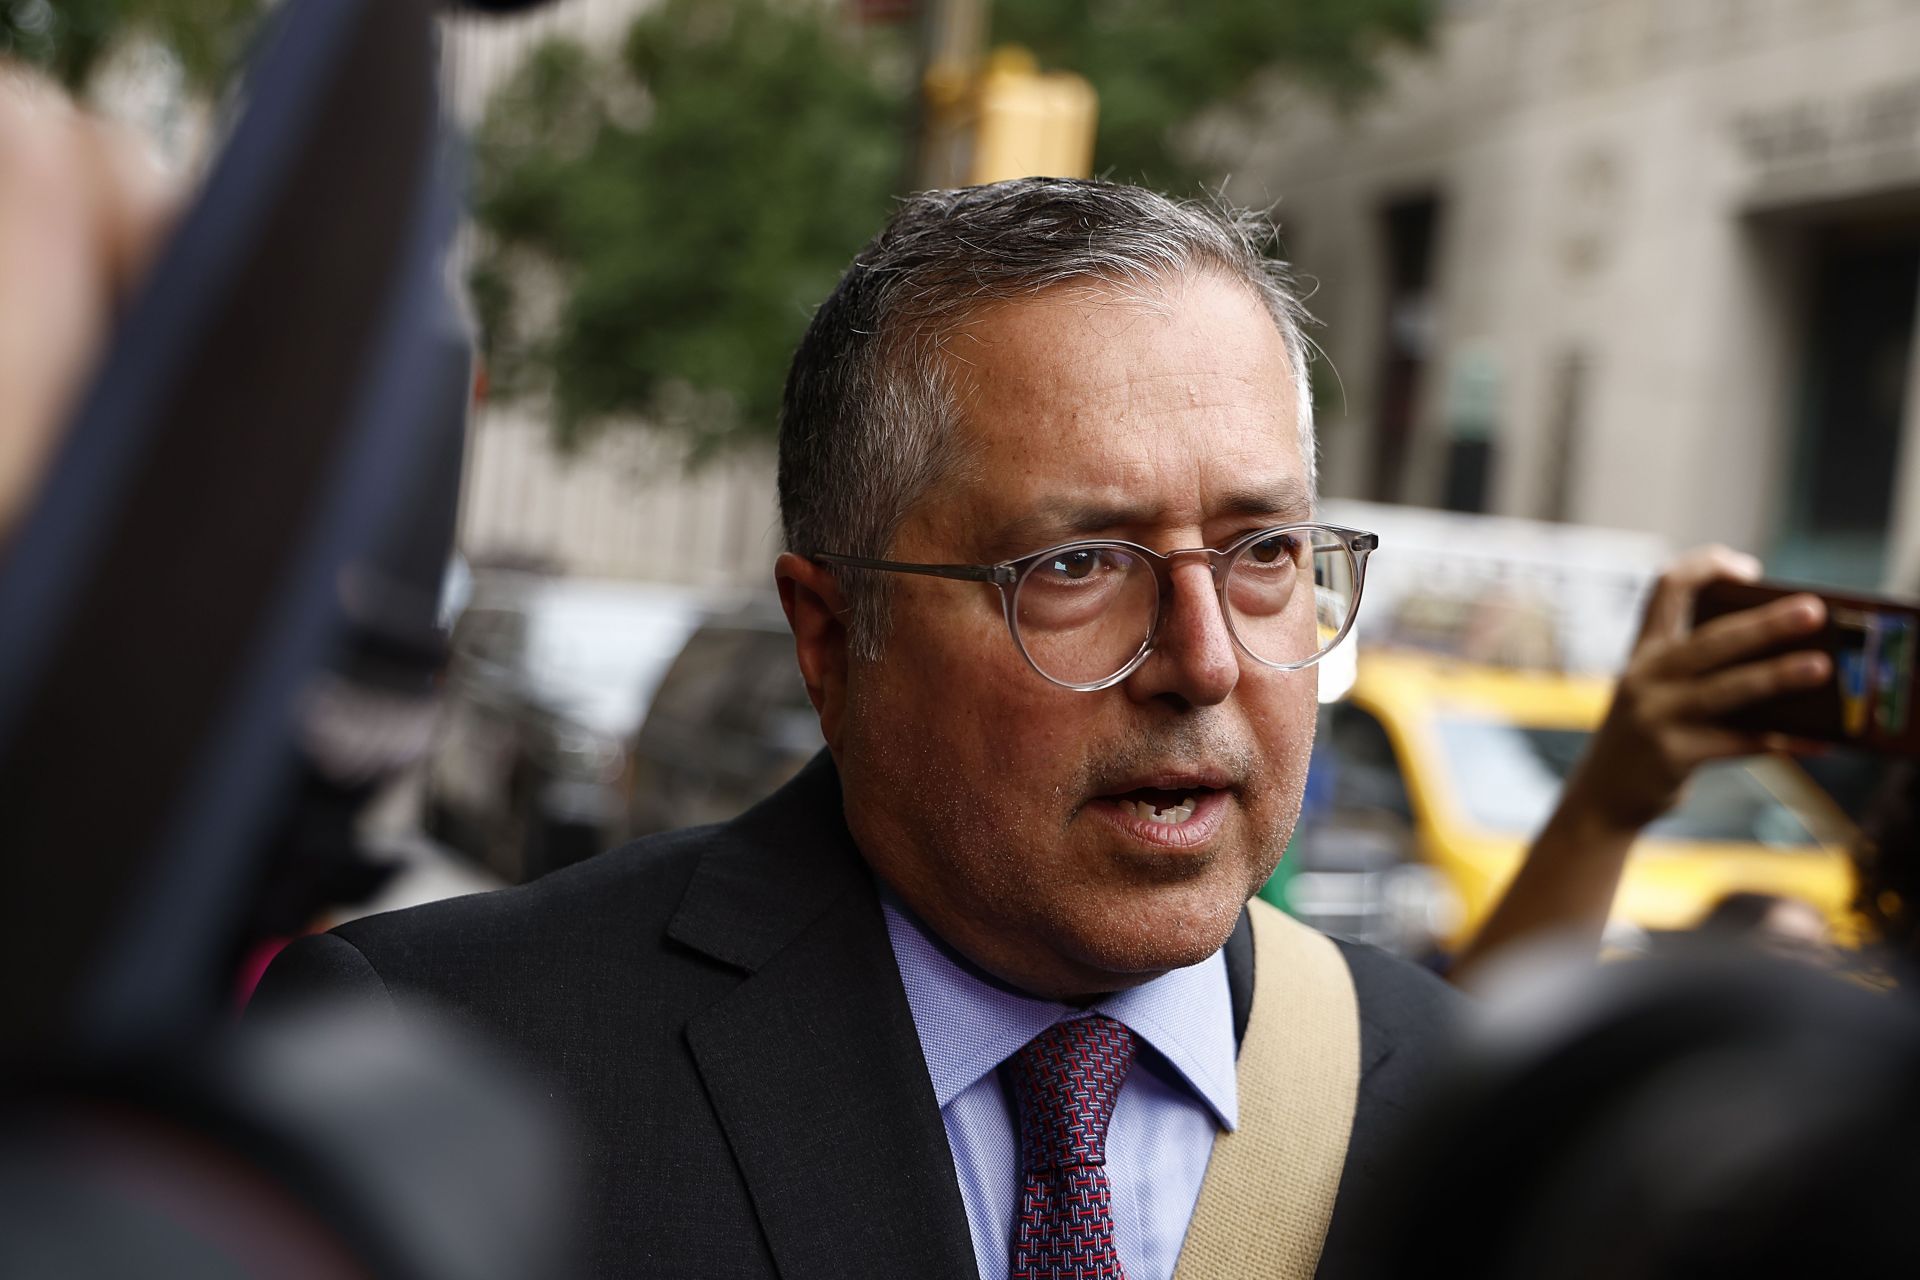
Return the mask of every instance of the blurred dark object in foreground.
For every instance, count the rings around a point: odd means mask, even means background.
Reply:
[[[330,1009],[280,1021],[259,1020],[207,1040],[190,1053],[100,1072],[70,1071],[17,1091],[0,1113],[0,1275],[85,1280],[112,1277],[445,1277],[451,1280],[515,1280],[568,1273],[557,1230],[570,1196],[554,1118],[531,1104],[521,1078],[456,1028],[410,1011],[404,1036],[391,1020],[353,1009]]]
[[[1831,797],[1848,817],[1858,823],[1864,821],[1880,788],[1891,771],[1897,767],[1899,761],[1868,751],[1836,745],[1821,754],[1810,754],[1796,757],[1799,764]]]
[[[1369,1202],[1367,1221],[1388,1224],[1368,1275],[1388,1278],[1419,1274],[1630,1280],[1732,1275],[1754,1278],[1907,1273],[1912,1266],[1911,1206],[1920,1200],[1920,1014],[1909,1001],[1869,992],[1798,966],[1722,957],[1671,965],[1651,961],[1615,966],[1558,985],[1548,980],[1499,1009],[1411,1129],[1394,1181]]]
[[[234,958],[260,932],[310,919],[329,895],[367,883],[351,817],[381,781],[424,751],[445,643],[437,583],[448,558],[468,384],[466,343],[443,284],[455,203],[433,80],[437,55],[428,0],[284,0],[262,35],[222,154],[126,313],[0,566],[0,809],[7,817],[8,888],[0,909],[0,1274],[40,1276],[377,1276],[421,1280],[491,1280],[562,1273],[563,1155],[548,1119],[510,1066],[459,1037],[343,1010],[236,1030],[226,1024]]]
[[[1908,761],[1891,768],[1883,778],[1865,819],[1856,859],[1860,911],[1876,931],[1897,979],[1910,983],[1920,976],[1920,764]]]
[[[433,80],[434,32],[423,0],[283,5],[262,33],[233,128],[201,194],[185,212],[123,317],[0,567],[0,808],[8,815],[9,893],[0,896],[0,1009],[11,1032],[0,1057],[138,1052],[208,1026],[223,1013],[231,962],[303,767],[351,792],[368,773],[344,758],[327,709],[366,687],[372,637],[392,635],[389,688],[403,697],[429,688],[439,658],[397,610],[361,600],[392,581],[396,527],[431,475],[433,436],[460,421],[464,386],[446,411],[447,299],[440,271],[454,216]]]

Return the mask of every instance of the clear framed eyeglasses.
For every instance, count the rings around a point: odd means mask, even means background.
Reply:
[[[1171,571],[1179,560],[1200,557],[1209,564],[1227,628],[1242,651],[1257,663],[1284,671],[1311,667],[1350,632],[1361,597],[1367,556],[1379,545],[1374,533],[1320,523],[1302,523],[1256,529],[1220,549],[1196,548],[1159,552],[1132,542],[1100,539],[1070,542],[997,564],[918,564],[816,552],[810,559],[832,565],[990,583],[998,588],[1013,642],[1036,672],[1053,683],[1076,691],[1095,691],[1117,684],[1138,668],[1153,650],[1172,589]]]

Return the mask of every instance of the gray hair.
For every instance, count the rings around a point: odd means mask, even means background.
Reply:
[[[1310,492],[1316,467],[1304,312],[1285,264],[1265,254],[1276,233],[1266,217],[1217,204],[1174,200],[1138,187],[1077,180],[1029,178],[961,189],[926,191],[907,197],[884,229],[863,248],[810,323],[790,365],[780,417],[778,487],[788,550],[885,558],[905,516],[934,485],[964,462],[957,425],[957,392],[941,344],[979,310],[1080,279],[1144,291],[1207,269],[1246,284],[1260,297],[1283,339],[1296,381],[1299,428]],[[850,609],[849,638],[856,657],[878,658],[887,628],[888,575],[849,570],[839,576]]]

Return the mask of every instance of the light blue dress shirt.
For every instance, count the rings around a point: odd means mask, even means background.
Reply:
[[[1224,957],[1220,954],[1084,1009],[1022,995],[981,977],[923,931],[924,927],[889,894],[882,893],[886,924],[951,1147],[981,1280],[1006,1280],[1020,1170],[1016,1115],[997,1068],[1035,1036],[1060,1021],[1098,1011],[1125,1024],[1142,1045],[1115,1104],[1107,1142],[1107,1172],[1111,1186],[1116,1248],[1129,1280],[1171,1280],[1218,1130],[1237,1127],[1236,1047]]]

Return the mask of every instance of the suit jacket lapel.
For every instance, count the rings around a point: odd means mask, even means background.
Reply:
[[[871,880],[852,845],[841,816],[837,778],[823,754],[789,787],[731,825],[727,846],[703,861],[669,930],[670,937],[744,971],[739,987],[688,1023],[689,1046],[748,1186],[780,1274],[785,1278],[920,1275],[958,1279],[975,1275],[969,1230],[943,1126]]]
[[[1254,984],[1254,960],[1250,918],[1247,908],[1243,907],[1228,940],[1222,949],[1228,980],[1236,1053],[1244,1040],[1251,1013]]]

